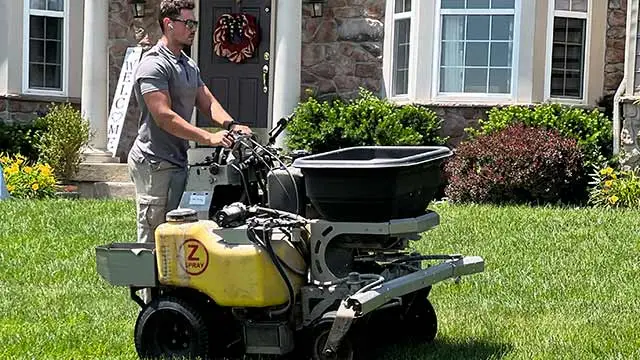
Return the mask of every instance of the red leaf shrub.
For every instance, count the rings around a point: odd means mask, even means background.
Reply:
[[[492,134],[480,136],[459,146],[454,157],[446,164],[445,170],[449,182],[444,192],[454,202],[499,203],[529,203],[570,202],[583,199],[586,195],[587,184],[584,168],[584,159],[576,141],[559,135],[556,131],[516,124]]]

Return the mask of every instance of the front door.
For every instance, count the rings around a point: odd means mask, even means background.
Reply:
[[[201,0],[200,5],[200,15],[199,52],[198,61],[203,80],[227,112],[237,121],[253,128],[266,128],[268,123],[269,75],[269,61],[271,10],[271,0]],[[252,15],[256,20],[259,38],[259,43],[252,56],[239,63],[230,60],[226,57],[218,56],[214,50],[214,34],[218,20],[225,14],[245,14]],[[202,127],[211,127],[211,121],[207,118],[198,113],[197,126]],[[238,42],[237,36],[233,41]]]

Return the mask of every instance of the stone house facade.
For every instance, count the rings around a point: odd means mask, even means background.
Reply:
[[[263,52],[257,54],[255,69],[269,67],[269,78],[257,76],[244,82],[257,85],[258,90],[244,89],[240,80],[237,91],[252,95],[265,85],[268,100],[262,106],[269,119],[252,126],[269,127],[278,115],[292,110],[292,99],[283,108],[278,97],[285,96],[297,101],[304,98],[308,89],[321,98],[336,96],[351,98],[361,86],[399,103],[418,103],[433,109],[444,119],[444,131],[456,144],[464,135],[463,129],[471,125],[491,107],[513,104],[531,104],[554,101],[580,106],[596,107],[604,96],[612,96],[620,84],[624,71],[627,0],[436,0],[432,1],[388,0],[325,0],[322,17],[312,17],[310,5],[296,3],[289,0],[253,1],[196,1],[196,11],[201,21],[197,43],[191,48],[191,54],[209,73],[211,87],[234,108],[220,84],[235,80],[216,78],[216,69],[225,69],[218,60],[204,61],[211,57],[211,37],[215,20],[221,12],[241,10],[243,6],[269,22],[262,30],[271,33]],[[60,9],[31,9],[28,0],[0,0],[6,4],[0,18],[6,25],[19,22],[0,38],[0,87],[0,121],[25,123],[44,110],[50,101],[81,104],[82,84],[82,32],[89,31],[82,19],[88,0],[58,0]],[[139,45],[149,47],[161,36],[157,20],[158,0],[146,0],[146,17],[134,18],[127,0],[108,0],[108,105],[112,101],[124,55],[128,47]],[[63,56],[41,64],[37,57],[38,45],[47,50],[49,34],[39,39],[36,21],[40,18],[63,18],[63,24],[51,36],[62,43]],[[127,152],[136,131],[137,107],[132,97],[117,156]],[[38,67],[56,71],[51,86],[65,85],[55,91],[41,91],[30,83],[46,76]],[[298,35],[283,29],[300,28]],[[291,84],[299,89],[292,95]],[[284,47],[292,47],[286,54],[282,53]],[[279,65],[280,74],[272,73]],[[32,53],[23,49],[31,45]],[[24,51],[9,51],[18,47]]]

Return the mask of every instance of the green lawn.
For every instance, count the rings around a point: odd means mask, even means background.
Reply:
[[[464,278],[461,284],[449,282],[434,286],[431,298],[439,317],[439,334],[434,345],[390,348],[380,351],[380,359],[640,359],[640,285],[640,229],[638,213],[630,211],[608,211],[589,209],[570,209],[440,205],[441,225],[415,246],[421,250],[436,253],[459,253],[484,256],[486,272]],[[126,288],[115,288],[100,279],[95,271],[94,246],[111,242],[133,241],[135,237],[134,206],[131,202],[68,201],[24,202],[0,202],[0,359],[136,359],[131,333],[138,307],[129,299]]]

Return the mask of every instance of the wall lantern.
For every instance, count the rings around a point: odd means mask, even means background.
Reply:
[[[327,0],[303,0],[304,3],[311,4],[312,8],[312,17],[322,17],[323,15],[323,7]]]
[[[133,14],[134,18],[143,18],[145,15],[145,10],[146,0],[129,0]]]

